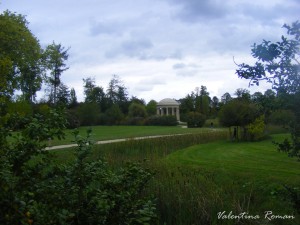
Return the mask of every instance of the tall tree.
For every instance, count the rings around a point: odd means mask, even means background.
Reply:
[[[242,100],[246,101],[250,101],[251,98],[250,91],[246,89],[240,88],[238,88],[234,94],[238,97],[236,98]]]
[[[63,72],[70,68],[66,66],[66,60],[67,62],[69,56],[68,53],[69,48],[67,49],[60,44],[56,44],[54,41],[51,45],[48,45],[45,51],[44,55],[46,63],[46,67],[50,70],[50,76],[48,79],[49,84],[51,85],[54,105],[56,104],[57,98],[57,89],[60,84],[60,78]]]
[[[297,21],[289,25],[282,26],[287,29],[287,33],[289,38],[282,36],[280,41],[274,42],[264,40],[261,44],[254,44],[252,47],[252,56],[258,61],[252,66],[244,63],[237,66],[240,67],[236,70],[236,74],[240,77],[250,80],[249,84],[252,85],[254,84],[259,85],[260,81],[265,80],[271,83],[279,95],[285,95],[289,94],[288,100],[294,103],[289,105],[296,115],[296,121],[291,126],[292,145],[288,146],[287,150],[290,156],[296,156],[300,158],[300,79],[300,64],[299,60],[300,54],[300,23]]]
[[[19,14],[13,13],[9,11],[4,11],[0,16],[0,50],[1,84],[1,91],[11,96],[16,89],[21,90],[25,99],[32,102],[36,93],[41,88],[43,71],[42,56],[42,49],[37,38],[33,35],[28,27],[28,23],[25,17]]]
[[[107,99],[104,91],[102,87],[96,85],[95,83],[95,79],[94,79],[90,77],[83,79],[84,83],[84,87],[85,101],[87,103],[96,103],[101,110],[102,111],[104,112],[107,108]]]
[[[227,104],[230,100],[231,102],[232,98],[231,95],[227,92],[225,93],[221,96],[221,103],[223,104]]]
[[[201,85],[200,89],[198,86],[195,90],[196,94],[195,95],[195,110],[206,116],[208,116],[209,112],[209,105],[211,100],[209,96],[209,92],[207,91],[207,87],[202,85]]]
[[[56,98],[57,104],[61,105],[66,106],[70,104],[70,101],[71,97],[69,88],[65,84],[61,82],[59,86],[57,88],[57,94]]]
[[[125,86],[121,79],[117,75],[113,75],[112,79],[110,81],[106,92],[108,100],[109,100],[110,104],[117,104],[121,110],[123,112],[121,113],[127,114],[129,105],[127,88]]]
[[[128,97],[127,89],[123,83],[117,75],[113,75],[113,76],[109,83],[107,90],[107,94],[108,98],[112,103],[116,103],[129,100],[128,99],[127,95]]]
[[[76,92],[74,88],[71,88],[70,93],[70,108],[76,107],[78,104]]]
[[[219,104],[220,102],[217,96],[215,96],[212,98],[211,105],[211,112],[212,116],[216,117],[217,115],[218,110],[219,112]]]

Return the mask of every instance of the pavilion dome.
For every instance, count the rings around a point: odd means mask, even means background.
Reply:
[[[157,106],[177,106],[181,105],[175,100],[170,98],[167,98],[163,99],[157,103]]]

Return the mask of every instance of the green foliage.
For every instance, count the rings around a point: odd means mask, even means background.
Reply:
[[[25,123],[24,119],[31,116],[33,112],[31,104],[24,100],[21,99],[15,102],[9,102],[7,105],[7,113],[12,116],[11,117],[10,123],[10,128],[13,130],[17,130],[24,127]]]
[[[132,118],[133,117],[140,117],[145,118],[147,115],[146,109],[144,105],[137,103],[133,103],[135,102],[131,103],[129,107],[128,116]]]
[[[256,119],[259,114],[259,110],[256,105],[243,101],[241,101],[237,99],[233,100],[230,101],[230,102],[223,106],[221,110],[219,115],[220,123],[224,126],[228,127],[233,126],[245,126],[252,122]]]
[[[99,106],[95,103],[81,103],[78,108],[77,111],[78,119],[80,123],[80,125],[84,126],[97,125],[100,117],[100,111]]]
[[[248,138],[252,141],[256,141],[262,139],[265,135],[265,128],[264,115],[262,115],[255,119],[254,122],[250,123],[247,127],[248,133],[250,137]]]
[[[293,26],[283,25],[288,30],[288,34],[290,35],[291,39],[282,36],[280,41],[276,42],[276,43],[269,41],[264,40],[261,44],[254,44],[252,48],[252,56],[257,59],[257,61],[254,66],[252,66],[245,64],[239,64],[239,68],[236,72],[239,77],[249,79],[251,84],[259,85],[260,80],[266,80],[272,83],[274,89],[284,92],[293,93],[300,91],[299,89],[300,85],[299,80],[299,62],[296,60],[299,55],[299,45],[300,23],[297,21],[291,25]]]
[[[206,116],[200,113],[196,112],[190,112],[189,114],[188,112],[187,119],[187,125],[189,128],[196,127],[202,127],[204,124],[206,120]]]
[[[33,35],[28,27],[28,22],[24,16],[8,11],[4,11],[0,16],[0,50],[1,54],[0,59],[0,64],[1,76],[0,80],[1,92],[12,94],[14,89],[21,90],[26,100],[32,101],[36,93],[41,87],[43,71],[42,50],[38,41],[34,35]]]
[[[106,110],[105,114],[107,119],[106,124],[111,125],[116,124],[120,124],[121,120],[122,121],[124,117],[124,115],[121,110],[119,106],[120,105],[114,104],[110,107],[110,108]]]
[[[156,208],[153,199],[143,196],[143,191],[153,174],[148,169],[144,169],[138,164],[129,164],[117,171],[112,170],[104,161],[100,159],[92,162],[87,158],[90,154],[92,149],[91,130],[87,130],[87,137],[83,138],[78,135],[78,131],[74,131],[75,139],[78,146],[74,154],[76,160],[63,165],[54,164],[53,156],[44,150],[45,146],[43,142],[55,136],[62,138],[65,121],[61,112],[52,109],[47,116],[37,115],[28,121],[26,128],[19,133],[15,141],[11,142],[6,141],[8,132],[1,128],[0,157],[0,223],[4,225],[21,224],[69,224],[151,224],[156,217],[155,212]]]
[[[157,102],[155,100],[151,100],[146,106],[146,109],[147,113],[149,116],[156,115],[156,110]]]
[[[290,124],[295,122],[295,116],[293,112],[294,111],[288,110],[277,110],[273,112],[272,112],[268,119],[268,122],[276,125],[280,125],[286,127],[288,127]]]
[[[165,115],[163,116],[152,116],[148,117],[146,121],[145,122],[146,125],[155,126],[176,126],[178,123],[176,117],[171,115]]]
[[[132,118],[127,118],[125,122],[123,123],[126,125],[142,126],[145,125],[145,118],[141,117],[130,117]]]
[[[254,84],[259,85],[260,81],[265,80],[273,84],[273,89],[277,90],[277,95],[285,97],[288,97],[287,101],[283,103],[284,106],[291,109],[295,116],[295,122],[290,125],[292,145],[288,155],[300,157],[300,113],[299,113],[300,89],[299,59],[300,37],[300,24],[298,20],[290,25],[286,25],[282,26],[287,29],[287,33],[289,38],[282,36],[280,41],[274,43],[274,42],[264,40],[260,45],[254,44],[252,50],[252,55],[257,61],[253,67],[245,63],[238,65],[239,69],[236,70],[237,75],[242,78],[249,79],[252,86]],[[289,103],[293,103],[290,106]]]

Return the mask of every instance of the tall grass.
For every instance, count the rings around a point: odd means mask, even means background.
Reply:
[[[173,135],[148,139],[138,139],[140,140],[128,139],[127,141],[95,146],[95,149],[93,153],[93,158],[104,157],[107,161],[113,165],[119,165],[127,161],[142,161],[146,159],[152,162],[161,158],[171,153],[180,149],[199,144],[206,143],[213,141],[219,140],[223,140],[228,138],[228,132],[223,130],[219,131],[215,131],[192,134]]]
[[[182,152],[180,150],[190,146],[223,140],[228,140],[228,130],[223,131],[178,135],[149,139],[134,140],[130,139],[124,142],[113,143],[102,145],[96,145],[90,159],[105,158],[111,165],[117,169],[125,163],[129,161],[139,161],[146,167],[150,168],[155,174],[144,194],[155,197],[157,202],[157,211],[159,219],[158,224],[178,225],[207,224],[227,225],[232,224],[297,224],[298,220],[273,221],[271,223],[263,219],[257,220],[217,220],[217,213],[221,211],[239,213],[248,212],[253,215],[260,214],[262,217],[263,210],[273,210],[278,213],[285,214],[291,214],[292,209],[287,199],[281,199],[277,196],[271,196],[271,192],[278,190],[278,185],[266,184],[263,182],[269,182],[268,179],[262,179],[254,182],[256,175],[252,175],[252,179],[249,180],[247,175],[248,171],[241,171],[240,175],[232,175],[226,178],[228,171],[224,171],[216,165],[216,167],[198,166],[199,161],[195,164],[190,163],[192,157],[184,157],[180,158],[180,162],[169,160],[170,156],[176,155]],[[70,153],[73,150],[56,151],[59,160],[64,162],[71,160]],[[233,153],[228,152],[228,158]],[[251,162],[247,157],[245,161]],[[224,142],[229,146],[229,142]],[[186,150],[181,153],[185,154]],[[261,148],[261,152],[265,148]],[[256,155],[253,155],[255,160]]]

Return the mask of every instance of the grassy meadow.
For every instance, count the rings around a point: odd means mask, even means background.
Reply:
[[[291,194],[285,186],[292,188],[300,188],[300,162],[293,158],[289,158],[286,154],[278,152],[272,141],[279,141],[288,136],[287,134],[278,134],[259,142],[232,142],[228,140],[228,131],[220,129],[213,132],[204,132],[212,130],[204,129],[200,130],[179,128],[187,135],[163,137],[152,139],[130,140],[123,142],[100,145],[95,145],[89,160],[105,159],[109,164],[117,169],[122,165],[128,162],[139,162],[153,171],[154,176],[149,182],[147,190],[142,194],[155,197],[157,204],[158,224],[180,224],[184,225],[197,224],[300,224],[300,217],[291,200]],[[57,163],[72,162],[74,148],[69,149],[52,151],[57,157]],[[226,215],[231,212],[235,215],[243,214],[260,217],[255,219],[218,219],[218,213],[225,212]],[[265,211],[271,212],[275,215],[293,215],[295,219],[271,219],[265,218]],[[142,127],[129,127],[125,129],[132,128],[131,135]],[[166,127],[165,133],[169,129],[176,133],[178,128]],[[153,131],[150,127],[148,131]],[[111,128],[116,129],[121,127]]]
[[[110,140],[123,138],[127,138],[129,139],[135,137],[153,136],[158,135],[180,134],[195,133],[209,132],[216,129],[206,128],[202,128],[186,129],[179,126],[91,126],[89,127],[82,127],[78,128],[80,135],[84,136],[87,129],[92,129],[93,133],[93,137],[94,141]],[[67,144],[71,144],[74,139],[72,132],[74,130],[66,130],[65,133],[66,137],[62,140],[58,140],[56,139],[51,141],[51,146]],[[225,130],[222,128],[216,128],[219,130]]]

